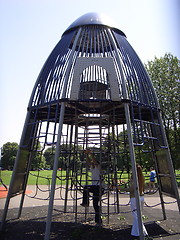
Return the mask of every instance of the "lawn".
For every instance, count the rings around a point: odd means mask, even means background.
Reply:
[[[52,170],[43,170],[39,171],[31,171],[29,175],[28,181],[28,185],[36,185],[34,184],[42,185],[46,185],[51,183],[52,174]],[[5,170],[0,172],[0,177],[5,185],[9,185],[12,174],[12,171],[9,171]],[[66,172],[64,171],[58,171],[57,174],[58,178],[57,180],[57,184],[65,184]],[[178,185],[179,187],[180,185],[180,170],[176,170],[175,172]],[[121,178],[125,183],[127,180],[127,174],[125,173],[122,174]],[[149,182],[149,174],[143,174],[145,175],[146,183]],[[84,180],[85,178],[85,174],[82,178]]]
[[[52,170],[43,170],[39,171],[30,171],[30,173],[28,179],[28,185],[36,185],[34,184],[42,185],[46,185],[50,183],[52,176]],[[2,180],[5,185],[9,185],[12,174],[12,171],[11,171],[3,170],[5,171],[1,171],[1,176],[0,176]],[[60,173],[65,176],[65,171],[58,171],[58,172],[57,176],[61,177],[60,176],[59,172]],[[60,183],[58,179],[57,181],[57,184]],[[65,183],[65,181],[62,181],[62,184]]]

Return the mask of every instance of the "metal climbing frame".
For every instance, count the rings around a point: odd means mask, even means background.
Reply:
[[[27,115],[18,151],[1,224],[2,229],[6,219],[10,199],[18,194],[22,194],[18,217],[21,213],[30,168],[37,155],[41,157],[47,148],[52,148],[52,154],[54,158],[53,171],[46,228],[45,240],[49,239],[50,229],[56,185],[57,180],[63,192],[64,210],[65,212],[69,203],[69,193],[73,190],[74,196],[72,197],[75,215],[77,221],[78,198],[83,184],[88,182],[88,173],[82,149],[92,148],[102,165],[103,175],[107,185],[107,194],[101,205],[106,201],[107,213],[111,215],[109,190],[113,179],[117,182],[123,170],[132,171],[135,179],[135,192],[141,239],[143,239],[142,222],[136,170],[135,166],[136,162],[141,163],[142,159],[146,158],[155,165],[164,218],[165,218],[165,209],[163,199],[164,193],[176,198],[180,210],[180,202],[170,154],[161,119],[159,105],[153,87],[146,71],[137,55],[128,42],[124,33],[108,23],[98,14],[87,14],[75,21],[64,33],[61,39],[52,52],[45,63],[36,82],[29,102]],[[120,212],[119,194],[117,190],[114,202],[114,212]],[[62,175],[63,171],[58,171],[58,167],[65,170],[66,174]],[[61,182],[65,180],[65,186]]]

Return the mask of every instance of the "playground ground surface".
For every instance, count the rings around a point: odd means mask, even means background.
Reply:
[[[113,214],[114,208],[111,204],[110,207],[109,223],[108,224],[107,210],[107,206],[103,204],[102,206],[103,220],[103,225],[100,227],[95,225],[92,203],[91,202],[86,215],[85,214],[85,209],[79,205],[82,200],[78,200],[77,215],[73,213],[73,201],[68,204],[67,213],[63,213],[64,207],[64,202],[58,199],[54,201],[54,207],[52,219],[50,239],[57,240],[127,240],[131,239],[130,234],[131,230],[132,218],[129,204],[128,206],[129,198],[128,194],[120,194],[120,213]],[[0,240],[39,240],[44,239],[45,228],[49,201],[36,199],[34,196],[37,190],[35,186],[28,186],[21,216],[18,220],[17,218],[18,212],[18,207],[20,202],[21,196],[17,196],[11,199],[7,216],[7,222],[3,230],[0,234]],[[158,193],[145,195],[145,206],[143,212],[145,225],[149,234],[153,239],[172,240],[180,240],[180,216],[177,204],[173,198],[164,195],[166,214],[166,220],[163,219],[163,216]],[[4,192],[4,197],[0,197],[0,218],[2,215],[6,198]],[[37,198],[44,197],[45,192],[41,191],[38,191]],[[112,191],[110,205],[114,200],[114,194]],[[46,186],[41,186],[41,190],[45,190]],[[59,198],[59,194],[57,191],[55,198]],[[0,193],[2,193],[2,189],[0,189]]]

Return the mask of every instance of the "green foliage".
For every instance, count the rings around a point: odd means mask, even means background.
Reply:
[[[173,117],[178,117],[178,113],[179,101],[180,100],[179,95],[180,85],[179,87],[180,73],[180,62],[177,58],[170,54],[165,54],[165,56],[164,57],[159,59],[155,57],[154,61],[148,61],[146,68],[153,83],[157,96],[159,100],[160,106],[162,109],[163,115],[165,115],[166,119],[166,121],[170,120],[172,122]]]
[[[122,216],[122,215],[118,217],[118,220],[122,221],[123,219],[123,221],[126,220],[125,216]]]
[[[42,156],[42,151],[40,142],[38,141],[36,141],[35,146],[36,151],[34,152],[33,153],[31,164],[31,170],[34,170],[41,169],[45,168],[45,159],[43,155]]]
[[[176,57],[169,53],[168,53],[163,57],[159,58],[159,59],[155,57],[154,61],[149,61],[145,66],[153,83],[159,102],[162,112],[162,116],[170,149],[171,151],[173,161],[176,169],[180,168],[180,154],[179,150],[180,140],[180,60]]]
[[[12,170],[14,165],[15,160],[18,148],[18,144],[14,142],[10,143],[12,142],[6,142],[8,143],[4,144],[2,149],[3,155],[1,159],[2,163],[2,168]]]
[[[129,152],[129,148],[128,146],[129,144],[126,130],[125,130],[116,135],[111,133],[107,135],[104,141],[103,140],[103,144],[102,148],[104,152],[109,153],[104,156],[103,155],[103,160],[106,160],[107,163],[111,162],[112,158],[113,159],[115,160],[113,162],[114,166],[111,166],[113,170],[116,166],[117,168],[118,169],[122,169],[120,170],[126,169],[128,170],[130,159]],[[108,162],[108,158],[109,156],[109,160]]]
[[[73,162],[80,163],[80,155],[78,152],[78,150],[82,150],[82,146],[76,146],[76,149],[74,145],[70,144],[62,144],[60,150],[60,154],[58,164],[59,168],[66,169],[68,164],[69,169],[70,168],[72,168]],[[54,146],[47,148],[44,152],[43,156],[44,156],[46,163],[46,167],[44,168],[48,169],[46,168],[52,169],[54,164],[54,160],[55,154],[56,149],[55,146]]]
[[[46,168],[48,168],[52,169],[53,167],[54,158],[55,154],[55,146],[54,146],[47,148],[44,152],[44,156],[46,163]]]
[[[146,215],[142,215],[142,217],[143,221],[148,220],[148,217]]]

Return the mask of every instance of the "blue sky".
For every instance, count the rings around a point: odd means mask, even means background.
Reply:
[[[169,52],[180,59],[180,1],[178,0],[96,0],[87,1],[83,0],[68,0],[64,1],[58,0],[0,0],[0,27],[1,31],[0,46],[0,107],[1,111],[0,126],[0,147],[5,143],[9,141],[19,143],[26,115],[26,111],[28,103],[34,84],[43,65],[52,50],[60,39],[63,33],[73,21],[82,15],[89,12],[96,12],[103,13],[110,17],[116,24],[116,26],[126,34],[128,40],[141,59],[144,64],[155,57],[163,57],[165,53]]]

